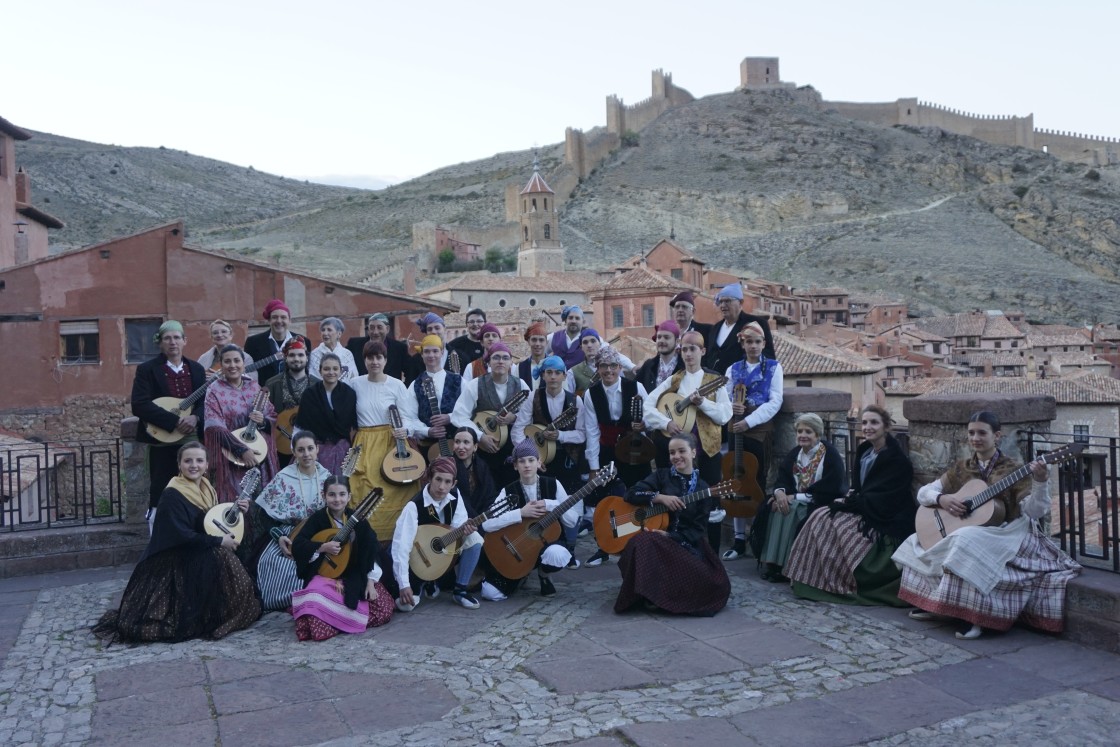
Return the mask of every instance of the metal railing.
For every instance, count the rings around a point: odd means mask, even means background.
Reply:
[[[1043,434],[1027,431],[1019,434],[1025,457],[1031,459],[1075,442],[1083,443],[1087,447],[1080,455],[1054,468],[1057,475],[1057,500],[1050,522],[1050,534],[1057,539],[1064,550],[1081,564],[1120,573],[1120,535],[1118,531],[1120,474],[1118,470],[1120,438],[1057,433]]]
[[[67,444],[26,442],[15,444],[0,444],[0,531],[10,532],[123,521],[123,485],[121,477],[121,443],[119,439],[94,441],[80,441]]]

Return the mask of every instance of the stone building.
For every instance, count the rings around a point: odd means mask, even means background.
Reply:
[[[62,221],[32,205],[30,190],[30,175],[17,165],[15,142],[31,139],[31,135],[0,116],[0,269],[47,257],[49,249],[48,229],[64,227]]]
[[[524,277],[538,277],[546,273],[565,271],[564,252],[559,235],[557,205],[554,192],[539,173],[539,162],[535,161],[533,175],[520,193],[520,219],[521,233],[518,254],[518,275]]]
[[[777,358],[782,364],[785,387],[811,387],[831,389],[850,395],[853,409],[857,410],[861,407],[878,401],[875,378],[885,366],[881,363],[849,350],[820,342],[801,339],[782,333],[775,333],[774,338]]]

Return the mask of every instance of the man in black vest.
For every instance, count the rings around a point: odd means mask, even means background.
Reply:
[[[629,430],[643,430],[640,405],[635,418],[633,401],[636,396],[643,401],[647,395],[645,387],[633,380],[622,378],[620,374],[622,365],[619,354],[613,348],[602,346],[596,356],[596,368],[601,380],[590,387],[584,395],[586,442],[586,455],[591,477],[595,476],[601,466],[615,460],[615,446],[620,436]],[[629,487],[650,473],[649,465],[631,465],[616,463],[618,477]]]
[[[461,376],[445,370],[441,365],[444,347],[443,339],[436,335],[427,335],[421,341],[421,355],[425,368],[409,386],[410,396],[401,404],[401,415],[407,429],[416,437],[427,441],[423,445],[425,453],[433,442],[445,441],[449,449],[454,434],[450,416],[461,393],[463,382]],[[428,392],[428,385],[424,382],[430,382],[431,398]],[[436,401],[433,409],[431,399]]]
[[[147,517],[151,528],[160,496],[168,483],[178,472],[177,454],[180,442],[165,444],[147,434],[146,425],[151,424],[184,440],[202,440],[204,399],[200,397],[188,414],[174,413],[155,404],[154,400],[161,397],[185,398],[206,384],[206,371],[200,364],[183,356],[186,340],[182,325],[178,321],[170,320],[161,325],[156,335],[161,354],[137,366],[131,397],[131,411],[140,420],[137,431],[137,440],[149,444],[148,455],[150,490]]]
[[[291,333],[289,329],[290,319],[290,311],[283,301],[274,298],[264,307],[263,318],[271,325],[269,330],[249,336],[245,342],[244,351],[250,355],[254,361],[261,361],[282,351],[284,346],[289,340],[294,338],[302,340],[306,350],[310,351],[312,347],[309,340],[304,336]],[[266,382],[283,370],[284,365],[282,361],[263,365],[258,371],[258,381]]]
[[[284,370],[266,381],[264,387],[269,391],[269,399],[278,416],[277,426],[283,426],[279,419],[280,414],[294,408],[298,410],[303,394],[311,382],[307,369],[308,361],[308,351],[301,339],[293,337],[284,346]],[[292,453],[277,453],[279,469],[285,467],[292,461]],[[290,440],[295,420],[284,417],[290,427],[288,435]]]
[[[742,311],[743,291],[741,284],[736,283],[722,287],[715,300],[723,317],[722,323],[714,324],[705,339],[706,355],[703,362],[705,367],[723,376],[731,365],[743,358],[743,352],[737,337],[739,331],[750,322],[756,322],[763,328],[765,339],[764,355],[769,358],[776,359],[773,339],[768,321],[762,317],[749,315]]]

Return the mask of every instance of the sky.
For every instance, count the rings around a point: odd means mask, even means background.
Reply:
[[[661,69],[696,97],[728,92],[739,84],[739,63],[745,56],[778,56],[782,79],[814,86],[826,100],[872,102],[911,97],[982,115],[1034,114],[1036,127],[1120,137],[1120,97],[1115,96],[1111,36],[1120,25],[1120,4],[1103,0],[982,0],[917,3],[871,0],[586,1],[378,2],[374,0],[321,0],[318,4],[285,0],[194,0],[186,4],[128,0],[38,0],[3,11],[4,42],[0,45],[0,116],[23,128],[108,144],[173,148],[288,177],[361,185],[402,180],[457,163],[563,141],[566,126],[586,129],[605,124],[605,96],[616,93],[629,105],[650,96],[650,70]]]

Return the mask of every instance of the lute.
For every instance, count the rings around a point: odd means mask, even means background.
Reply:
[[[417,481],[423,473],[426,466],[425,458],[417,450],[411,449],[406,439],[402,438],[395,438],[395,446],[387,453],[382,462],[381,471],[386,480],[398,485],[406,485]],[[395,404],[388,407],[388,413],[391,427],[398,430],[404,426],[398,409]]]
[[[235,502],[220,504],[209,509],[204,518],[204,531],[209,535],[219,537],[232,536],[239,545],[244,537],[245,527],[244,515],[238,506],[236,501],[251,499],[262,483],[260,468],[253,468],[244,475],[239,483],[238,496]]]
[[[251,420],[246,426],[231,432],[232,437],[255,454],[258,463],[268,457],[268,443],[259,431],[260,426]],[[269,398],[268,390],[261,388],[255,396],[251,411],[262,415]],[[235,454],[227,448],[222,448],[223,453],[230,462],[237,466],[244,467],[248,465],[241,456]]]
[[[570,426],[578,414],[577,404],[573,405],[567,408],[555,419],[546,425],[532,424],[525,427],[524,433],[526,438],[533,438],[538,447],[542,463],[547,465],[556,457],[558,441],[546,438],[544,434],[548,431],[555,431]]]
[[[444,524],[428,524],[418,525],[409,558],[410,569],[423,581],[433,581],[443,576],[451,566],[455,557],[461,549],[462,539],[479,527],[482,523],[513,508],[508,496],[492,504],[487,510],[454,529]]]

